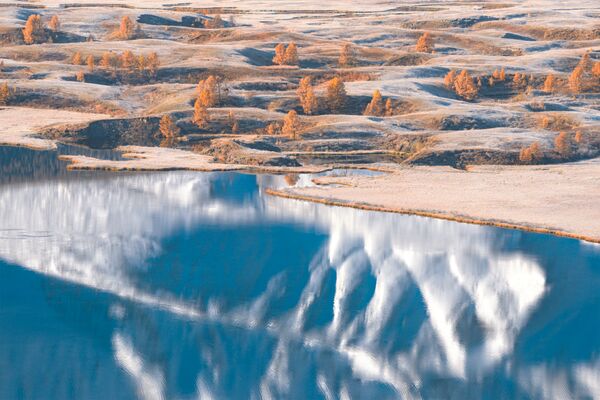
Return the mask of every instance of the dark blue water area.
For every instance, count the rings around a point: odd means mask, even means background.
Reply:
[[[423,218],[327,206],[267,196],[263,188],[283,184],[283,177],[230,173],[170,172],[166,173],[70,176],[64,179],[26,175],[16,185],[6,180],[0,189],[0,399],[421,399],[594,399],[600,394],[600,247],[573,239]]]

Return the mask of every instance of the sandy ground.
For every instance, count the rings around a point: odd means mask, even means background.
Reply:
[[[36,109],[20,107],[0,107],[0,145],[22,146],[40,150],[54,149],[56,146],[55,142],[51,140],[33,137],[33,135],[42,128],[47,127],[67,121],[73,124],[88,122],[95,120],[107,118],[107,115],[76,112],[60,110],[46,109]]]
[[[301,198],[307,200],[349,206],[431,216],[468,222],[499,225],[504,227],[524,229],[575,237],[600,243],[600,158],[591,161],[558,165],[517,167],[479,166],[470,168],[468,172],[444,167],[414,167],[399,169],[395,173],[374,177],[320,178],[319,183],[336,182],[344,185],[292,188],[274,194]]]

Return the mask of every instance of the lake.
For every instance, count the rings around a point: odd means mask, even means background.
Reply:
[[[310,175],[288,180],[282,176],[188,172],[134,173],[68,172],[56,152],[0,147],[0,399],[481,399],[600,398],[600,246],[560,237],[425,218],[328,206],[273,197],[264,193],[265,188],[310,183]],[[63,145],[58,152],[87,154],[85,150]],[[119,155],[107,152],[92,155],[110,159]]]

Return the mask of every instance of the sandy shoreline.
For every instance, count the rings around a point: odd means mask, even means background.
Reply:
[[[394,173],[376,177],[349,177],[319,178],[321,186],[268,191],[272,195],[332,205],[416,215],[477,224],[524,230],[573,238],[600,244],[600,159],[586,162],[547,166],[515,167],[482,166],[474,167],[468,172],[442,167],[416,167],[400,169]],[[327,186],[329,182],[343,185]]]

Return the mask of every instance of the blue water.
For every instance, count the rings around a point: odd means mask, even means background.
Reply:
[[[287,185],[283,177],[228,173],[74,174],[55,164],[56,153],[4,148],[0,162],[0,293],[0,399],[589,399],[600,398],[600,247],[571,239],[417,217],[333,207],[272,197],[263,193],[266,187]],[[35,157],[36,163],[21,162],[29,157]],[[310,182],[306,176],[296,182]]]

